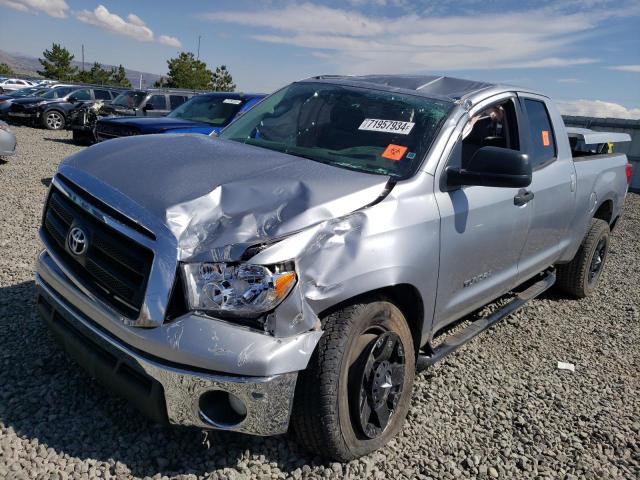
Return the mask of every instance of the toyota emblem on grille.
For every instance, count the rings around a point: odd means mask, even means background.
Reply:
[[[73,254],[77,255],[81,255],[85,253],[88,245],[86,233],[82,229],[78,227],[73,227],[69,232],[67,239],[67,243],[70,250]]]

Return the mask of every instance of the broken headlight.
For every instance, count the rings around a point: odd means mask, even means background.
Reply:
[[[296,283],[296,275],[292,268],[275,266],[269,268],[261,265],[243,264],[209,263],[188,263],[182,265],[182,272],[184,281],[187,304],[190,310],[200,310],[242,316],[255,316],[273,309],[284,299]]]

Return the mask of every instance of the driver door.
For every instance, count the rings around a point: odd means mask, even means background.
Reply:
[[[440,265],[433,328],[434,332],[503,294],[517,284],[519,258],[526,241],[531,220],[531,210],[528,204],[518,206],[513,203],[519,189],[481,186],[466,186],[449,191],[442,183],[434,188],[441,218],[440,239]],[[442,177],[444,168],[449,165],[463,168],[475,151],[483,146],[494,146],[519,150],[521,143],[518,120],[521,116],[516,96],[514,94],[484,107],[477,113],[472,112],[469,123],[474,126],[463,128],[446,164],[439,167],[436,178]],[[499,125],[487,124],[487,120],[478,120],[477,116],[496,108],[503,113]]]

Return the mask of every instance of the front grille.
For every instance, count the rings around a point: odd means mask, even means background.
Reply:
[[[43,217],[43,232],[54,254],[63,261],[65,266],[96,296],[122,314],[133,319],[137,318],[140,312],[153,259],[153,255],[151,251],[89,214],[54,187],[49,196]],[[68,246],[67,235],[72,227],[79,227],[86,233],[88,246],[86,252],[80,255],[73,254]]]
[[[138,135],[140,132],[138,128],[133,126],[99,122],[96,129],[96,133],[99,138],[103,139],[120,137]]]

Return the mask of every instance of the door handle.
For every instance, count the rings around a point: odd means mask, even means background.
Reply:
[[[534,196],[534,193],[528,190],[522,189],[518,191],[518,192],[514,198],[514,205],[518,206],[522,206],[533,200]]]

